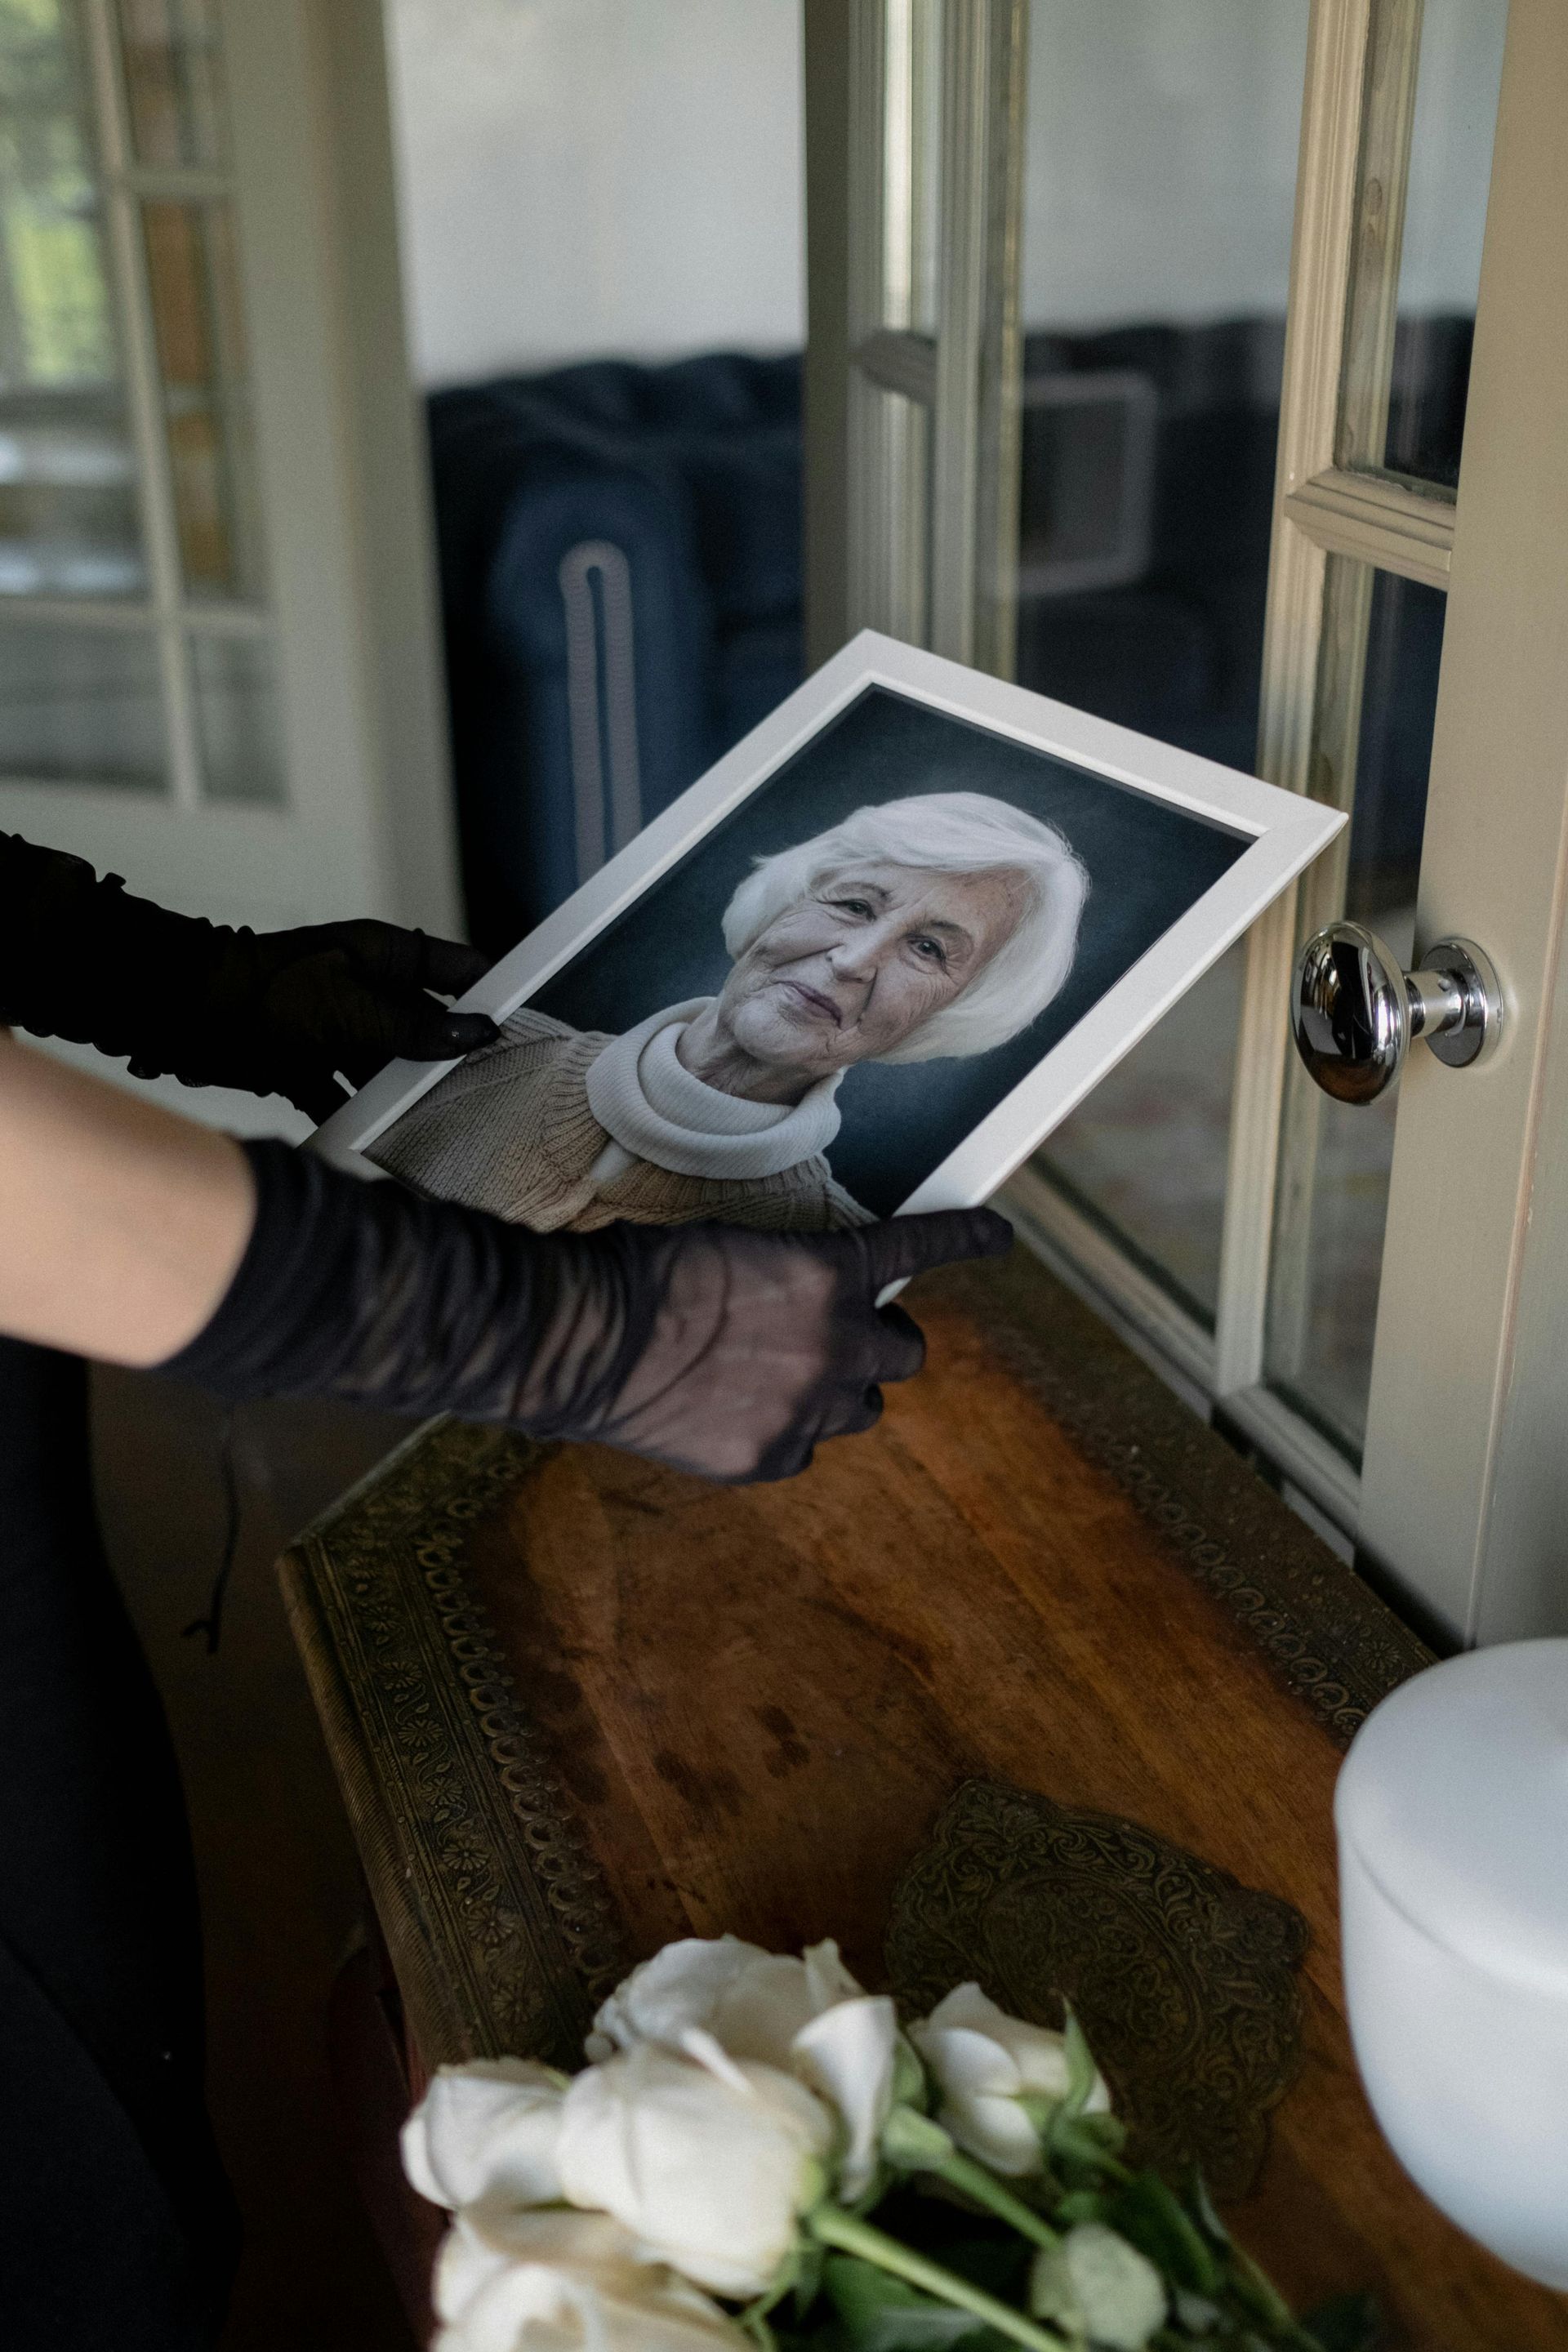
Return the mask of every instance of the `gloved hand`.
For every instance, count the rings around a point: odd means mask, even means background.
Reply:
[[[484,973],[489,959],[471,949],[366,919],[261,935],[180,916],[126,895],[119,877],[100,880],[84,861],[0,835],[0,1022],[130,1056],[133,1075],[283,1095],[320,1122],[346,1099],[337,1071],[357,1087],[392,1058],[456,1058],[494,1040],[496,1025],[484,1015],[454,1013],[427,992],[459,994]]]
[[[900,1307],[875,1306],[886,1285],[952,1259],[1000,1255],[1010,1244],[1006,1222],[986,1210],[911,1217],[829,1236],[763,1234],[734,1227],[616,1225],[590,1235],[538,1235],[488,1215],[342,1174],[309,1151],[262,1141],[246,1145],[258,1195],[255,1227],[231,1286],[205,1329],[160,1369],[235,1402],[263,1396],[328,1396],[391,1411],[510,1423],[540,1437],[597,1440],[725,1483],[785,1477],[806,1466],[819,1440],[870,1427],[881,1412],[881,1384],[912,1376],[924,1358],[920,1330]]]

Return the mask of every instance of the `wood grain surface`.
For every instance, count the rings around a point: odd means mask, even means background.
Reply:
[[[890,1895],[956,1784],[977,1773],[1041,1792],[1062,1804],[1124,1814],[1298,1907],[1309,1923],[1302,2072],[1275,2116],[1261,2185],[1233,2214],[1239,2231],[1300,2303],[1367,2287],[1384,2301],[1394,2342],[1440,2352],[1563,2352],[1568,2301],[1527,2285],[1461,2238],[1405,2179],[1373,2126],[1349,2054],[1339,1973],[1331,1798],[1341,1749],[1329,1719],[1288,1691],[1254,1633],[1202,1580],[1123,1476],[1099,1465],[1000,1344],[975,1282],[948,1279],[916,1297],[931,1356],[870,1437],[830,1447],[804,1477],[770,1489],[719,1490],[601,1449],[546,1453],[469,1537],[466,1568],[642,1953],[679,1934],[731,1932],[782,1949],[832,1933],[864,1979],[879,1982]],[[1282,1545],[1334,1622],[1353,1628],[1366,1605],[1348,1573],[1259,1488],[1232,1514],[1229,1542]],[[1075,1329],[1103,1374],[1115,1343],[1057,1286],[1033,1276],[1028,1312],[1055,1319],[1046,1338],[1058,1365]],[[1191,1424],[1196,1483],[1236,1482],[1217,1441]],[[1116,1373],[1130,1412],[1152,1381],[1129,1358]],[[1158,1438],[1174,1409],[1143,1394]]]

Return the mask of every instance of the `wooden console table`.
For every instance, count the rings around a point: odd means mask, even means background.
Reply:
[[[574,2061],[592,2006],[631,1960],[679,1934],[734,1932],[777,1949],[834,1933],[862,1980],[908,1989],[972,1972],[1015,2007],[1072,1991],[1152,2137],[1182,2131],[1227,2180],[1235,2226],[1300,2303],[1369,2287],[1385,2305],[1393,2341],[1437,2352],[1563,2352],[1568,2301],[1526,2285],[1467,2242],[1406,2181],[1373,2126],[1348,2052],[1338,1968],[1331,1794],[1340,1750],[1370,1705],[1426,1660],[1415,1638],[1092,1316],[1019,1251],[1005,1266],[942,1275],[916,1292],[931,1359],[869,1437],[829,1447],[807,1475],[776,1487],[720,1490],[597,1448],[548,1448],[455,1423],[423,1432],[300,1541],[283,1568],[291,1614],[358,1840],[418,2064],[508,2050]]]

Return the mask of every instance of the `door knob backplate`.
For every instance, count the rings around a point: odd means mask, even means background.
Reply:
[[[1491,960],[1471,942],[1453,938],[1436,943],[1408,973],[1377,934],[1357,923],[1340,921],[1326,927],[1307,942],[1296,963],[1290,1006],[1292,1034],[1303,1062],[1317,1084],[1337,1100],[1360,1106],[1378,1098],[1396,1079],[1413,1037],[1424,1036],[1439,1058],[1453,1068],[1468,1066],[1494,1050],[1502,1024],[1504,1000]]]

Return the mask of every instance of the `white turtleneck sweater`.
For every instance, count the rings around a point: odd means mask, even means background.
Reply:
[[[526,1006],[504,1019],[501,1037],[442,1077],[367,1150],[366,1157],[433,1197],[461,1201],[542,1231],[592,1231],[620,1220],[669,1224],[711,1217],[772,1230],[832,1231],[865,1223],[868,1213],[836,1183],[823,1149],[838,1129],[834,1080],[822,1082],[794,1108],[748,1102],[707,1086],[682,1066],[675,1051],[683,1026],[709,1000],[671,1007],[621,1037],[577,1031]]]
[[[611,1041],[586,1072],[586,1092],[592,1114],[612,1139],[590,1171],[597,1187],[613,1182],[637,1159],[680,1175],[737,1181],[776,1175],[825,1151],[838,1131],[840,1117],[835,1099],[843,1074],[837,1071],[819,1081],[793,1107],[754,1101],[711,1087],[685,1068],[679,1057],[679,1042],[687,1025],[712,1003],[707,997],[664,1009]]]

